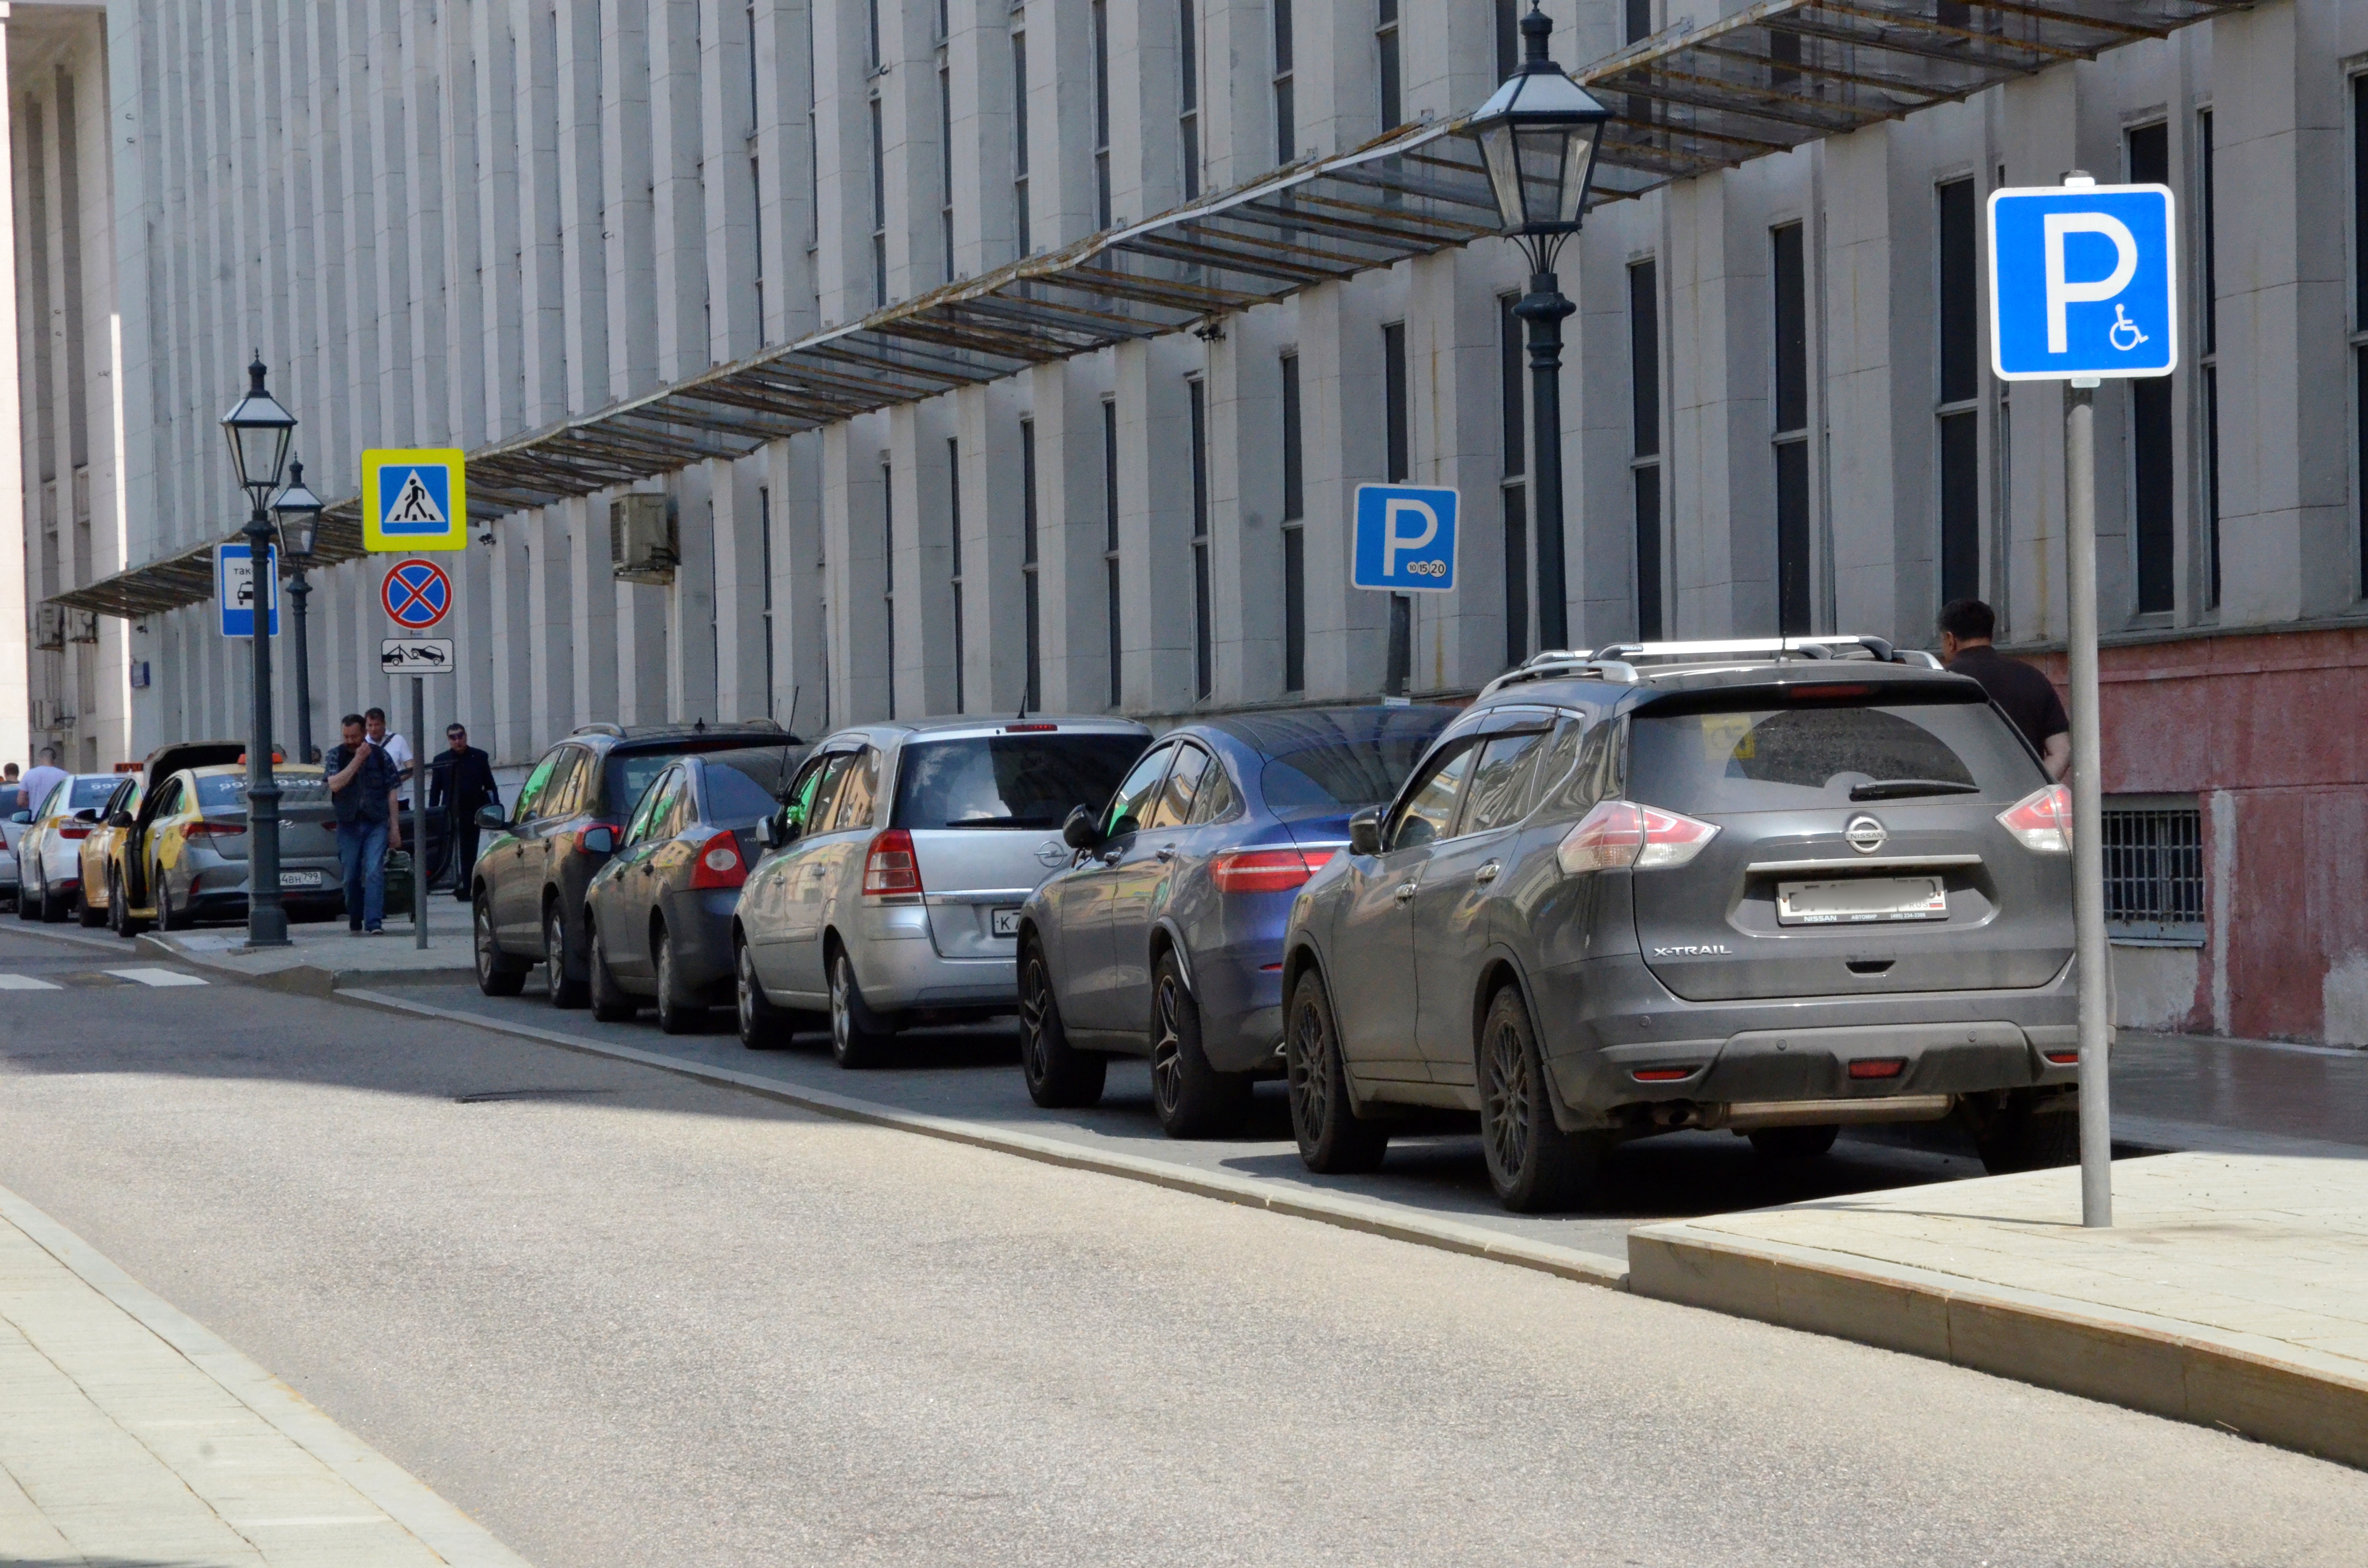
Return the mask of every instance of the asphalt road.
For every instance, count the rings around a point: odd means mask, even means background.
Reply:
[[[96,975],[108,955],[0,929],[0,973],[48,979],[60,990],[0,990],[0,1178],[399,1460],[539,1564],[1065,1563],[2354,1563],[2368,1526],[2368,1476],[2231,1437],[1952,1369],[1152,1187],[800,1112],[770,1099],[485,1031],[226,985],[162,989]]]

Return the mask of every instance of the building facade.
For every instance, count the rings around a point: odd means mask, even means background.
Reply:
[[[776,351],[946,300],[1016,264],[1077,275],[1097,235],[1206,236],[1194,206],[1472,109],[1510,66],[1514,6],[1494,0],[189,0],[91,7],[16,1],[6,17],[18,447],[0,482],[2,614],[22,613],[28,635],[0,642],[0,752],[49,742],[100,767],[176,737],[243,729],[245,658],[179,558],[243,521],[217,423],[259,350],[316,492],[351,497],[367,447],[459,445],[490,475],[527,453],[544,477],[485,507],[456,567],[460,677],[430,695],[507,763],[583,722],[770,716],[802,732],[890,714],[1116,710],[1155,721],[1260,705],[1463,696],[1537,647],[1537,572],[1517,250],[1492,235],[1320,277],[1279,230],[1257,300],[1221,296],[1184,331],[1119,327],[952,387],[914,386],[840,417],[750,404],[748,431],[637,459],[625,409]],[[2095,30],[1990,67],[2017,7],[1885,0],[1889,43],[1816,53],[1840,22],[1810,1],[1694,28],[1662,0],[1551,0],[1555,55],[1567,66],[1649,60],[1663,73],[1611,107],[1687,156],[1598,207],[1563,256],[1565,608],[1573,642],[1845,630],[1929,646],[1940,603],[1975,593],[2000,608],[2003,642],[2048,657],[2066,629],[2061,395],[1988,374],[1982,202],[1998,186],[2055,182],[2068,168],[2173,187],[2183,227],[2180,370],[2099,392],[2100,567],[2124,1017],[2157,1026],[2368,1043],[2368,897],[2362,894],[2364,415],[2368,415],[2368,3],[2278,0],[2217,15],[2167,0],[2065,0]],[[1390,601],[1348,586],[1347,516],[1358,483],[1396,478],[1458,488],[1463,515],[1458,591],[1413,602],[1404,669],[1391,667]],[[378,572],[349,560],[313,575],[313,725],[396,694],[379,668]],[[666,496],[664,558],[621,579],[612,503],[628,491]],[[579,483],[558,480],[574,421],[606,443]],[[1822,119],[1843,87],[1887,95],[1873,123]],[[1736,49],[1757,51],[1749,86],[1712,80]]]

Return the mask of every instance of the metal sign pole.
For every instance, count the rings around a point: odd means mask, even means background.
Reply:
[[[411,715],[414,766],[411,819],[413,863],[412,889],[416,947],[425,950],[428,946],[426,885],[428,869],[423,824],[428,770],[425,766],[424,678],[415,675],[411,680]]]
[[[2072,378],[2065,394],[2069,618],[2067,660],[2071,702],[2074,904],[2078,987],[2078,1108],[2083,1226],[2108,1227],[2112,1224],[2111,1127],[2108,1053],[2112,1032],[2111,958],[2104,921],[2095,489],[2094,378]]]

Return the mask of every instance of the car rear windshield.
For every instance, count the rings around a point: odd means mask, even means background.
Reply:
[[[1848,704],[1638,713],[1632,723],[1626,792],[1633,800],[1695,815],[1852,804],[1885,800],[2019,799],[2046,781],[2040,768],[1991,708],[1979,699],[1888,706]]]
[[[693,742],[629,750],[620,747],[611,750],[605,761],[605,799],[608,810],[618,814],[616,821],[631,811],[651,781],[682,756],[753,748],[749,736],[722,736],[706,743]],[[588,801],[578,810],[590,809]]]
[[[242,774],[202,776],[197,779],[199,806],[201,811],[226,810],[245,810],[248,779]],[[275,770],[275,781],[281,790],[283,809],[309,805],[321,805],[325,800],[325,778],[319,775]]]
[[[902,749],[892,825],[907,829],[1056,827],[1079,804],[1099,809],[1147,744],[1140,735],[1076,733],[987,736],[910,743]]]
[[[1285,753],[1267,761],[1261,776],[1261,792],[1269,810],[1280,812],[1308,809],[1336,811],[1382,802],[1392,798],[1435,737],[1435,732],[1383,735],[1369,740],[1331,743]]]
[[[775,810],[780,803],[772,792],[780,784],[782,770],[776,756],[769,765],[761,759],[737,757],[710,760],[703,772],[709,821],[721,825],[734,827],[751,825]]]
[[[68,809],[77,810],[103,804],[121,781],[111,777],[75,778],[71,784]]]

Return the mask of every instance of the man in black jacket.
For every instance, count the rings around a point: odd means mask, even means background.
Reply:
[[[2070,758],[2069,722],[2053,684],[2037,668],[1998,653],[1993,644],[1995,612],[1985,602],[1971,598],[1951,601],[1940,614],[1941,657],[1948,669],[1976,680],[2027,738],[2052,780],[2060,781],[2067,771]]]
[[[430,764],[429,811],[442,812],[445,827],[446,859],[453,868],[452,890],[455,900],[468,903],[479,835],[475,815],[484,805],[499,803],[497,787],[487,753],[470,744],[465,727],[456,722],[447,727],[448,749],[435,756]]]

